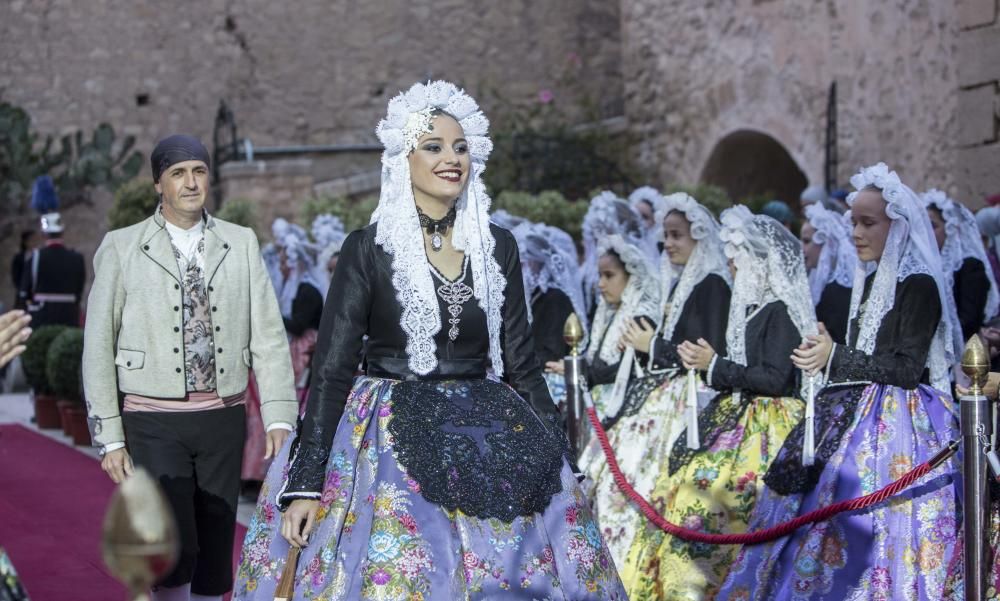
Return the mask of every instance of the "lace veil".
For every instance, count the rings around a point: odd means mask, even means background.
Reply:
[[[729,360],[746,366],[746,326],[750,307],[760,308],[774,301],[783,301],[791,319],[802,338],[818,333],[814,307],[811,300],[801,244],[793,235],[776,220],[764,215],[754,215],[744,205],[737,205],[722,212],[720,237],[725,244],[725,255],[734,261],[737,269],[733,287],[726,338]],[[808,378],[803,378],[803,398],[807,397]]]
[[[640,215],[626,202],[609,191],[605,191],[592,198],[588,210],[583,219],[582,230],[584,253],[582,272],[585,299],[590,307],[597,294],[596,287],[598,279],[598,243],[604,237],[616,234],[643,252],[652,261],[656,253],[650,254],[647,249],[648,245],[644,237],[645,229]]]
[[[945,222],[946,239],[941,252],[943,274],[947,290],[952,292],[954,284],[954,275],[961,267],[965,259],[972,258],[980,261],[983,265],[989,281],[989,290],[982,320],[987,321],[995,316],[1000,305],[1000,295],[998,295],[997,286],[986,252],[976,218],[969,209],[953,200],[940,190],[930,189],[920,196],[927,208],[933,207],[939,210]],[[961,326],[956,314],[956,322],[951,326],[961,333]]]
[[[808,279],[812,299],[814,306],[820,302],[823,291],[828,284],[833,283],[849,288],[853,285],[854,275],[857,262],[856,251],[851,236],[851,228],[844,215],[823,207],[819,202],[807,206],[805,210],[806,219],[816,231],[813,239],[814,243],[822,246],[816,268],[809,272]]]
[[[654,262],[658,259],[658,248],[657,243],[661,240],[662,222],[656,220],[656,215],[663,208],[664,196],[652,186],[642,186],[631,193],[628,198],[629,205],[639,214],[639,204],[645,203],[650,205],[654,220],[653,226],[648,228],[642,223],[644,229],[643,244],[643,250],[653,253],[651,256]]]
[[[852,322],[859,316],[865,279],[874,267],[875,276],[859,326],[856,348],[868,354],[873,353],[879,328],[887,312],[893,307],[897,283],[914,274],[927,274],[934,278],[937,285],[942,311],[942,317],[932,342],[927,362],[933,387],[945,391],[950,390],[950,368],[960,359],[962,344],[960,331],[955,332],[956,312],[942,271],[941,258],[928,215],[919,197],[883,162],[864,168],[851,178],[851,184],[857,189],[848,196],[848,204],[852,206],[859,192],[869,187],[879,190],[886,203],[886,214],[892,220],[882,256],[876,266],[859,261],[855,274],[847,339],[851,339]]]
[[[421,376],[437,368],[435,336],[442,324],[414,199],[407,157],[431,121],[431,110],[438,109],[455,118],[461,126],[469,146],[471,169],[468,183],[457,201],[457,214],[452,236],[452,246],[465,252],[474,277],[474,293],[487,319],[491,364],[497,376],[504,374],[500,342],[501,312],[506,284],[505,276],[493,255],[496,242],[490,230],[489,209],[491,202],[481,178],[492,147],[488,134],[489,122],[471,97],[451,83],[435,80],[426,84],[418,83],[389,101],[386,117],[379,122],[375,132],[383,146],[380,199],[370,221],[376,225],[375,241],[392,257],[393,283],[402,311],[401,326],[407,336],[407,351],[410,369]]]
[[[663,223],[669,213],[676,211],[681,212],[690,225],[691,236],[697,242],[685,266],[671,264],[665,250],[660,257],[661,307],[660,315],[664,317],[658,333],[665,339],[670,340],[685,303],[693,290],[707,275],[715,274],[723,278],[728,284],[732,283],[722,242],[719,236],[720,226],[711,212],[687,193],[680,192],[665,196],[655,215],[658,242],[664,242]],[[669,294],[676,281],[676,286],[672,299]]]
[[[568,234],[557,228],[543,224],[521,224],[516,230],[525,277],[525,288],[529,297],[536,288],[544,293],[551,289],[561,290],[570,300],[574,310],[583,325],[585,337],[580,347],[586,347],[588,334],[587,314],[583,296],[579,269],[574,248]],[[570,242],[570,247],[566,249],[565,240]],[[566,254],[569,249],[574,254]]]

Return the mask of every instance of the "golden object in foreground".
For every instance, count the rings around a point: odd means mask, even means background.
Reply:
[[[583,338],[584,334],[582,325],[576,313],[571,313],[564,326],[563,335],[564,341],[571,346],[571,356],[579,356],[579,345]]]
[[[104,561],[111,573],[127,587],[133,600],[145,600],[152,585],[170,572],[176,563],[178,555],[178,534],[172,510],[158,484],[146,470],[138,467],[134,474],[126,479],[115,491],[109,503],[102,527],[102,553]]]
[[[971,379],[970,393],[974,396],[981,396],[983,392],[983,386],[987,383],[990,365],[989,355],[978,334],[973,334],[967,342],[961,360],[962,371]]]

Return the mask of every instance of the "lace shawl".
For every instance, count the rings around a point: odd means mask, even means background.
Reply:
[[[851,178],[851,184],[857,189],[848,196],[848,204],[852,206],[859,191],[869,187],[877,188],[886,202],[886,214],[892,221],[882,255],[877,264],[859,261],[855,273],[848,326],[847,339],[851,339],[852,324],[862,310],[861,303],[866,276],[874,269],[875,275],[861,318],[855,347],[868,355],[873,354],[879,328],[886,314],[894,305],[896,284],[914,273],[931,275],[937,284],[942,312],[942,318],[932,341],[926,364],[930,371],[932,386],[943,391],[950,390],[950,369],[960,358],[962,345],[960,330],[956,332],[953,324],[957,323],[955,304],[950,299],[950,290],[945,287],[940,255],[929,218],[922,202],[910,188],[903,184],[896,173],[881,163],[864,168]]]
[[[856,250],[851,237],[851,228],[849,222],[843,215],[825,208],[818,203],[808,205],[804,211],[808,221],[816,231],[812,242],[822,246],[816,267],[808,273],[808,279],[812,299],[814,306],[820,302],[823,291],[828,284],[835,283],[847,288],[852,287],[857,260]]]
[[[953,200],[940,190],[930,189],[920,196],[926,208],[934,207],[939,210],[945,222],[946,240],[940,251],[942,260],[942,270],[948,292],[954,289],[954,273],[961,268],[966,258],[973,258],[983,263],[989,282],[989,291],[983,317],[984,322],[994,317],[1000,307],[1000,295],[998,295],[997,286],[986,252],[976,218],[969,209]],[[961,324],[957,321],[952,325],[961,333]]]
[[[407,157],[414,141],[413,121],[415,116],[436,108],[454,117],[462,128],[468,143],[471,160],[471,171],[468,183],[457,201],[457,214],[452,236],[452,245],[466,254],[473,273],[475,295],[487,319],[491,363],[496,376],[504,374],[500,342],[501,312],[506,284],[505,275],[493,255],[496,242],[490,230],[489,209],[491,202],[481,178],[492,147],[488,134],[489,122],[473,99],[451,83],[435,81],[416,85],[390,100],[386,117],[377,125],[376,134],[385,149],[382,156],[382,178],[379,202],[370,220],[377,225],[375,240],[392,258],[393,283],[402,312],[400,325],[407,335],[407,349],[409,368],[421,376],[437,368],[435,336],[441,328],[441,317],[416,209]]]
[[[660,314],[664,319],[657,332],[666,340],[670,340],[687,300],[694,289],[706,276],[713,274],[720,276],[731,286],[732,282],[721,240],[719,236],[720,226],[710,211],[686,193],[679,192],[665,197],[655,215],[656,223],[661,225],[658,229],[658,242],[664,241],[663,221],[672,210],[681,212],[690,225],[691,236],[697,242],[686,264],[682,266],[672,265],[665,250],[660,257],[661,307]],[[671,298],[670,293],[676,280],[677,285]]]
[[[720,237],[725,244],[725,255],[734,261],[737,269],[734,281],[726,336],[728,359],[740,365],[747,365],[745,336],[749,310],[753,307],[759,309],[774,301],[783,302],[794,325],[802,338],[818,333],[814,307],[811,301],[801,244],[792,234],[777,221],[765,215],[753,215],[747,207],[739,204],[722,212]],[[803,378],[802,399],[807,397],[808,378]]]

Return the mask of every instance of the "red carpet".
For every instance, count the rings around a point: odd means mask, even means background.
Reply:
[[[83,601],[106,601],[125,598],[125,590],[104,569],[100,551],[100,529],[107,503],[114,488],[96,460],[20,425],[0,425],[0,543],[7,551],[32,601],[66,600]],[[238,525],[237,548],[246,530]],[[238,547],[233,556],[238,559]]]

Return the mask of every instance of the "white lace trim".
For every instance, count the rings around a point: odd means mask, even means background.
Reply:
[[[436,80],[427,84],[416,84],[390,101],[386,117],[378,125],[375,132],[385,148],[382,158],[382,182],[379,203],[370,220],[377,224],[375,241],[392,257],[392,280],[402,312],[400,324],[407,336],[407,351],[410,369],[423,376],[437,368],[435,336],[441,329],[441,318],[414,201],[407,157],[410,148],[406,124],[413,124],[411,114],[433,108],[440,109],[457,119],[469,144],[471,167],[469,182],[456,204],[457,214],[451,242],[456,249],[465,252],[473,270],[474,292],[487,319],[492,368],[498,376],[503,374],[502,352],[500,347],[501,317],[506,279],[494,256],[495,240],[490,230],[488,213],[491,201],[480,178],[493,145],[487,135],[489,123],[473,99],[450,83]]]

